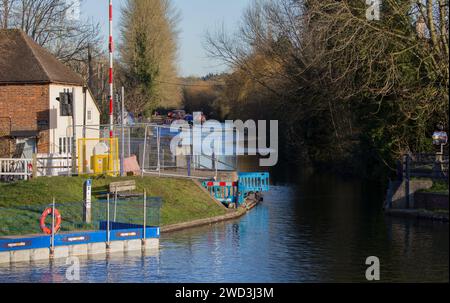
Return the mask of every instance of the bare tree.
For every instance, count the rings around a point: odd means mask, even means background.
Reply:
[[[99,25],[86,20],[74,18],[70,15],[72,10],[77,3],[75,1],[55,0],[2,0],[1,10],[2,14],[2,28],[18,28],[22,30],[40,45],[48,49],[58,58],[64,62],[73,64],[76,62],[85,61],[87,57],[87,53],[88,45],[98,45],[100,32]]]
[[[2,0],[0,3],[0,28],[7,29],[9,26],[9,20],[12,6],[13,8],[15,4],[15,2],[18,0]]]
[[[312,129],[319,129],[322,134],[328,133],[334,138],[327,147],[340,153],[353,148],[345,145],[346,139],[349,143],[355,136],[357,129],[374,127],[365,133],[377,148],[388,150],[382,157],[388,157],[390,152],[396,155],[408,150],[424,148],[430,125],[438,118],[447,124],[449,73],[448,48],[448,1],[440,0],[384,0],[381,9],[381,21],[370,21],[366,16],[367,6],[364,1],[354,0],[261,0],[255,2],[244,14],[242,26],[233,36],[222,30],[207,36],[207,49],[211,57],[220,59],[232,68],[234,78],[238,79],[233,98],[247,102],[262,97],[261,90],[271,93],[270,103],[275,103],[275,112],[282,112],[297,133],[301,132],[295,124]],[[362,123],[359,117],[355,117],[356,109],[366,120]],[[319,121],[324,126],[313,125]]]

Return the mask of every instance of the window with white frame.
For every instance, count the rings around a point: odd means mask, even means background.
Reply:
[[[59,140],[59,154],[64,154],[71,153],[72,151],[72,137],[60,137]]]

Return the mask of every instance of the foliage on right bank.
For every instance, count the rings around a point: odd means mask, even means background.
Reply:
[[[223,86],[218,86],[215,112],[221,112],[224,118],[243,119],[279,119],[283,130],[280,134],[285,158],[296,162],[309,163],[316,167],[334,168],[342,172],[374,175],[395,170],[395,161],[405,152],[430,152],[433,148],[430,137],[438,122],[448,129],[448,88],[449,82],[448,51],[448,1],[439,0],[413,1],[382,0],[380,20],[367,20],[367,7],[364,1],[298,0],[255,1],[245,12],[240,29],[233,35],[220,31],[208,34],[207,43],[210,55],[223,61],[232,67],[233,73],[221,76]]]

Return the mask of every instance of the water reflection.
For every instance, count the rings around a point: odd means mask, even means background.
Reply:
[[[161,241],[160,250],[144,255],[138,253],[115,254],[107,257],[100,255],[81,259],[81,282],[305,282],[365,282],[365,260],[369,255],[381,258],[381,281],[411,282],[448,281],[449,233],[449,224],[385,217],[382,211],[383,188],[356,180],[344,180],[327,176],[311,176],[297,179],[294,185],[285,186],[281,185],[275,186],[265,197],[265,202],[240,220],[164,235]],[[0,266],[0,282],[65,282],[65,260],[50,262],[39,262],[32,265],[26,264]]]

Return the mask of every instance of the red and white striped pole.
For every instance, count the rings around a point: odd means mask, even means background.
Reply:
[[[110,94],[109,105],[110,127],[110,138],[113,138],[113,126],[114,122],[113,113],[113,94],[114,96],[113,87],[113,33],[113,4],[112,0],[109,0],[109,62],[110,60],[109,77]]]

